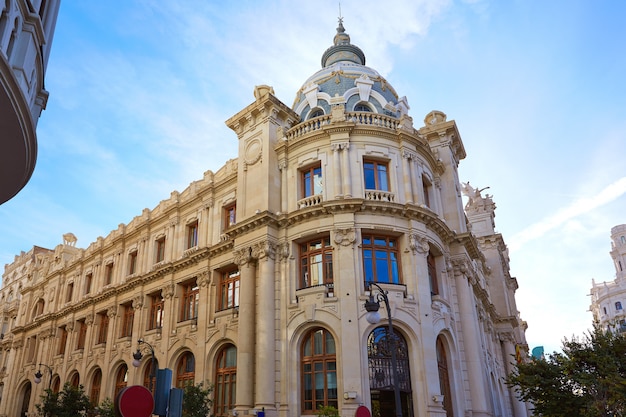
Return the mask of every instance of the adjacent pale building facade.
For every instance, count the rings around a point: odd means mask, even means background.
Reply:
[[[611,328],[621,332],[626,332],[626,314],[624,310],[626,304],[626,224],[614,226],[611,230],[611,249],[610,254],[613,261],[616,272],[614,281],[596,283],[594,278],[592,282],[590,311],[592,312],[594,321],[596,321],[604,328]]]
[[[291,417],[314,414],[318,406],[335,406],[342,416],[353,416],[359,406],[367,406],[375,417],[394,415],[394,387],[399,386],[403,416],[527,416],[527,408],[501,380],[511,369],[516,350],[526,350],[525,327],[515,304],[516,279],[510,276],[508,252],[502,236],[494,230],[495,205],[491,197],[459,181],[457,167],[466,154],[457,126],[440,111],[430,111],[421,127],[414,127],[407,103],[380,74],[365,65],[365,54],[351,42],[340,23],[332,46],[322,56],[322,68],[304,83],[291,107],[281,102],[267,85],[254,88],[254,101],[227,121],[239,144],[238,156],[168,198],[82,249],[72,234],[65,235],[63,243],[52,250],[36,247],[5,266],[0,293],[3,337],[0,341],[0,416],[18,417],[31,410],[47,384],[56,390],[64,383],[82,384],[95,404],[130,384],[150,385],[151,351],[141,344],[143,359],[138,369],[130,365],[140,337],[152,347],[159,367],[173,370],[173,385],[207,382],[213,386],[214,416],[251,415],[264,409],[267,416]],[[369,324],[364,306],[370,295],[370,281],[386,290],[393,321],[397,378],[394,374],[384,307],[382,323]],[[33,384],[33,375],[40,368],[44,376],[41,384]],[[464,208],[462,191],[470,198]]]
[[[48,94],[44,84],[44,79],[60,4],[60,0],[0,0],[0,163],[0,204],[10,199],[24,187],[30,178],[35,166],[37,151],[36,127],[41,112],[46,106]]]

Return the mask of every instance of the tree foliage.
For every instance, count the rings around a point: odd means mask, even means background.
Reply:
[[[68,417],[85,416],[90,415],[94,412],[94,408],[91,403],[82,386],[76,387],[67,382],[61,391],[56,393],[50,389],[46,389],[41,397],[41,402],[36,405],[37,415],[43,417]]]
[[[182,417],[206,417],[210,413],[212,402],[211,398],[212,387],[208,386],[205,388],[203,382],[196,385],[189,384],[184,387],[183,398]]]
[[[544,359],[533,359],[529,362],[518,364],[507,380],[507,384],[514,387],[522,400],[533,403],[535,415],[547,417],[615,417],[626,416],[626,336],[602,329],[595,323],[593,329],[581,337],[574,337],[570,340],[565,339],[562,344],[562,353],[555,352]]]

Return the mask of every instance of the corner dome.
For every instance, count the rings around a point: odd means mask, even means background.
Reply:
[[[361,111],[367,111],[397,117],[407,113],[409,107],[405,98],[399,98],[396,92],[378,72],[371,68],[365,66],[365,55],[359,47],[350,43],[350,37],[345,31],[341,17],[332,46],[323,53],[321,60],[322,69],[317,72],[307,79],[296,95],[292,108],[303,120],[330,114],[331,105],[344,105],[346,112]]]

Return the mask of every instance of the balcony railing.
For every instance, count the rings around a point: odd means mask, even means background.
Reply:
[[[395,202],[395,196],[392,192],[377,190],[365,190],[365,199],[368,200],[388,202]]]
[[[319,205],[323,202],[322,194],[315,194],[317,195],[310,196],[305,198],[298,201],[298,208],[301,209],[318,205]]]

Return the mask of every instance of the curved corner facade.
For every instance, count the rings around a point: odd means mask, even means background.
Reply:
[[[37,154],[36,126],[41,112],[46,106],[48,95],[44,83],[45,73],[60,4],[60,0],[0,0],[0,129],[2,136],[0,143],[0,205],[12,198],[26,185],[34,170]]]
[[[375,72],[338,56],[326,73],[309,78],[292,109],[274,96],[272,86],[256,86],[253,102],[226,121],[238,140],[238,156],[162,201],[85,248],[78,248],[71,232],[52,250],[35,247],[6,266],[0,296],[3,329],[0,383],[0,415],[18,417],[21,410],[30,412],[45,387],[31,382],[41,362],[45,381],[56,391],[66,382],[83,385],[94,404],[113,397],[127,385],[151,385],[151,354],[161,368],[171,368],[174,386],[208,381],[214,387],[213,416],[266,414],[275,417],[313,416],[320,406],[334,406],[342,416],[353,416],[361,405],[369,408],[374,416],[394,416],[394,394],[398,388],[403,416],[526,417],[529,410],[502,381],[512,368],[515,355],[526,352],[525,327],[515,304],[516,279],[510,276],[508,252],[502,236],[494,230],[495,205],[490,196],[459,182],[457,167],[466,154],[457,126],[442,111],[430,111],[420,127],[414,127],[405,98],[400,99]],[[365,304],[372,296],[380,301],[381,323],[367,321]],[[130,365],[137,347],[145,355],[138,368]],[[388,304],[370,285],[373,281],[384,290]],[[391,313],[392,331],[388,328],[387,304]],[[461,190],[471,197],[464,207]]]

